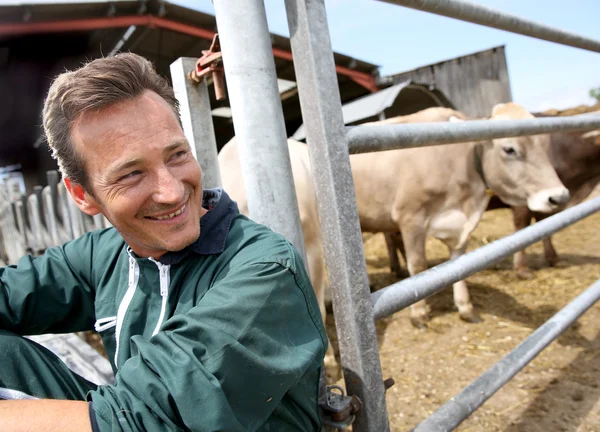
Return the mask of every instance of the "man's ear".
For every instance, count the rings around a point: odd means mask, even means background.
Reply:
[[[72,180],[68,178],[64,178],[64,183],[71,197],[81,211],[90,216],[98,215],[101,211],[101,208],[90,194],[86,192],[82,185],[71,181]]]

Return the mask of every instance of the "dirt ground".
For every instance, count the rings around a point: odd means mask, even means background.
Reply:
[[[411,326],[407,309],[378,323],[381,358],[384,378],[393,377],[396,383],[387,393],[387,405],[393,431],[408,431],[485,371],[520,343],[534,330],[600,277],[600,213],[582,221],[553,236],[555,247],[565,263],[559,268],[548,268],[544,261],[541,243],[528,248],[529,261],[537,276],[534,280],[525,281],[517,279],[511,269],[511,259],[506,259],[490,269],[478,273],[467,279],[474,305],[481,315],[482,323],[471,324],[461,321],[453,305],[451,288],[430,298],[431,320],[427,330],[417,330]],[[458,431],[488,431],[527,432],[572,431],[583,432],[600,431],[600,304],[596,304],[569,329],[459,427]],[[377,290],[399,280],[389,272],[387,253],[383,235],[364,235],[365,252],[371,285]],[[470,241],[471,250],[513,232],[509,210],[496,210],[486,213]],[[427,245],[429,263],[434,266],[447,258],[447,248],[432,238]]]

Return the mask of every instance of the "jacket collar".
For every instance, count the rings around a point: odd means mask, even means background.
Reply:
[[[208,255],[221,253],[224,250],[232,221],[238,212],[237,204],[220,188],[208,189],[203,191],[203,202],[202,206],[209,211],[200,219],[200,235],[195,242],[180,251],[166,253],[158,260],[163,264],[169,265],[176,264],[183,260],[190,252],[194,252],[200,255]]]

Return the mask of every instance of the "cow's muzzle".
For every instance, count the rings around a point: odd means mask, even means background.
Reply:
[[[545,189],[529,197],[527,201],[527,204],[530,210],[535,212],[548,213],[555,211],[561,206],[567,203],[570,197],[569,189],[562,187],[560,188]]]

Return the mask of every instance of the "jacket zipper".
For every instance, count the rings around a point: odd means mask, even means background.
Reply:
[[[118,368],[118,359],[120,336],[122,329],[123,322],[129,306],[130,305],[138,283],[139,277],[139,267],[137,262],[133,257],[129,249],[128,248],[129,260],[129,270],[128,287],[126,293],[119,306],[116,319],[116,326],[115,333],[116,343],[114,361],[115,367]]]
[[[116,315],[111,317],[107,317],[103,318],[97,320],[94,325],[95,331],[99,333],[106,330],[116,326],[117,319]]]
[[[158,322],[152,334],[152,336],[156,335],[160,329],[164,319],[166,311],[166,307],[168,298],[168,291],[170,283],[170,266],[161,263],[157,261],[152,258],[148,258],[152,261],[157,265],[159,271],[160,281],[160,294],[162,298],[161,310]]]

